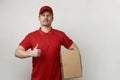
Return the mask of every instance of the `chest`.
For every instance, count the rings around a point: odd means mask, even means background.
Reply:
[[[61,45],[62,41],[62,40],[59,36],[53,35],[43,35],[41,36],[40,35],[32,37],[31,44],[32,42],[32,47],[33,49],[36,44],[40,45],[38,46],[40,49],[44,49],[43,50],[48,48],[53,49],[59,49]]]

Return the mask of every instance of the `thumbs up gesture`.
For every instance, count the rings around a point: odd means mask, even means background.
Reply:
[[[31,57],[39,57],[41,53],[41,50],[40,49],[36,49],[38,48],[38,43],[31,52]]]

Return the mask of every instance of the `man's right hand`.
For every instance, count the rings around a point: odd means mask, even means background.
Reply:
[[[20,46],[19,45],[15,52],[15,56],[21,58],[34,57],[39,57],[41,53],[41,51],[42,50],[38,49],[38,43],[34,48],[34,49],[30,51],[26,51],[24,47]]]
[[[41,51],[42,50],[38,49],[38,43],[31,52],[30,56],[33,57],[39,57],[41,53]]]

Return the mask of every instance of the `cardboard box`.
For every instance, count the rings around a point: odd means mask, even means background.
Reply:
[[[62,72],[62,76],[64,79],[67,78],[75,78],[83,76],[82,75],[82,68],[80,54],[78,51],[74,50],[66,50],[68,51],[61,52],[61,56],[62,70],[61,68]]]

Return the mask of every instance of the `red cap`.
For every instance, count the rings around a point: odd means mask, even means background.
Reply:
[[[39,14],[41,14],[46,10],[50,12],[52,15],[53,13],[53,11],[51,7],[49,6],[45,6],[41,7],[41,8],[39,12]]]

